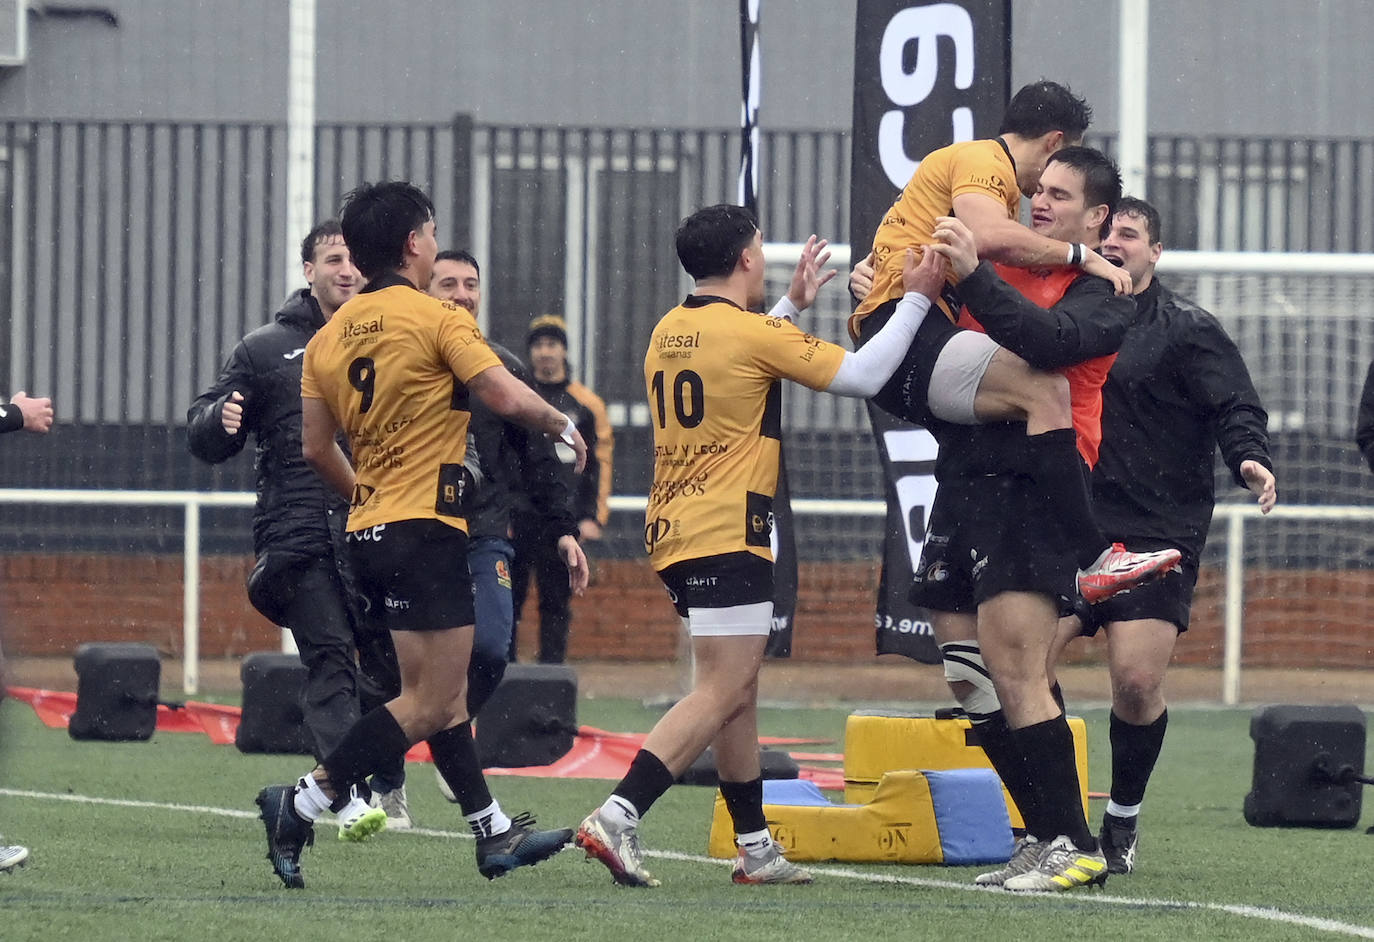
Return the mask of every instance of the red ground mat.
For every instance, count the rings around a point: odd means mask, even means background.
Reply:
[[[639,733],[617,733],[581,725],[571,751],[548,766],[513,768],[487,768],[487,774],[620,780],[647,735]],[[217,744],[233,744],[241,710],[235,707],[188,701],[180,709],[158,706],[156,723],[158,731],[203,733]],[[12,698],[28,703],[46,726],[64,729],[76,708],[76,694],[21,687],[10,687],[7,692]],[[803,764],[800,777],[814,782],[821,788],[843,789],[843,775],[841,769]],[[822,743],[826,740],[769,737],[759,739],[763,745],[797,745]],[[431,762],[427,743],[421,742],[412,747],[405,758],[412,762]],[[813,761],[840,761],[838,753],[792,753],[795,759]]]

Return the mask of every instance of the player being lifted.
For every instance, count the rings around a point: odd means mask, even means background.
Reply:
[[[971,230],[981,258],[1024,268],[1077,266],[1112,283],[1118,294],[1130,294],[1130,276],[1082,244],[1048,237],[1017,223],[1020,196],[1033,196],[1051,154],[1079,142],[1092,118],[1088,104],[1057,83],[1042,80],[1024,87],[1009,101],[997,138],[956,143],[931,153],[922,162],[877,229],[870,258],[876,270],[873,283],[850,320],[851,337],[863,345],[890,316],[898,298],[903,251],[932,242],[937,217],[953,215]],[[961,305],[956,288],[950,283],[939,302],[948,319],[928,318],[901,366],[873,401],[891,415],[929,427],[936,421],[962,426],[1010,419],[1026,422],[1024,465],[1073,548],[1079,570],[1078,589],[1091,602],[1140,583],[1177,562],[1175,553],[1131,553],[1109,542],[1094,522],[1083,466],[1077,450],[1067,381],[1056,373],[1039,371],[977,331],[947,335]]]
[[[696,287],[683,303],[666,314],[652,331],[644,367],[654,434],[655,467],[645,523],[645,547],[690,635],[696,668],[694,688],[656,724],[613,794],[582,822],[575,841],[605,865],[619,884],[657,886],[644,865],[636,831],[642,816],[709,744],[713,747],[723,795],[740,845],[732,876],[736,883],[810,883],[812,876],[785,859],[770,837],[763,813],[756,719],[757,678],[773,616],[772,504],[779,466],[781,379],[791,379],[817,390],[853,397],[873,396],[897,367],[946,276],[941,245],[917,262],[915,252],[906,252],[900,300],[886,324],[862,350],[853,353],[806,334],[783,317],[753,313],[764,300],[764,254],[755,216],[743,207],[723,205],[704,208],[685,220],[676,233],[676,253]],[[772,313],[791,315],[808,307],[834,272],[819,273],[829,256],[814,236],[806,243],[787,295]]]

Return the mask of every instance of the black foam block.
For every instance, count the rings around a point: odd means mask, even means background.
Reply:
[[[1367,722],[1362,712],[1354,706],[1311,706],[1280,705],[1261,708],[1252,717],[1249,734],[1256,744],[1252,788],[1244,802],[1244,819],[1254,826],[1294,826],[1328,828],[1348,828],[1356,826],[1361,814],[1361,784],[1347,777],[1341,782],[1341,770],[1363,774]]]
[[[160,682],[160,663],[157,651],[153,646],[139,643],[86,643],[79,647],[75,656],[75,667],[78,677],[77,707],[68,724],[69,736],[79,740],[143,741],[150,739],[156,726],[157,699]]]
[[[791,756],[784,752],[761,748],[759,752],[762,779],[798,779],[800,772],[799,765]],[[719,787],[719,780],[713,751],[709,746],[688,768],[678,780],[679,784]]]
[[[549,765],[571,751],[576,734],[577,677],[572,668],[561,664],[509,664],[501,682],[481,710],[475,722],[475,744],[483,767],[523,767]]]
[[[243,753],[311,754],[313,750],[311,737],[303,718],[303,699],[308,672],[297,654],[264,651],[250,653],[243,658],[240,671],[243,691],[241,716],[235,739],[236,747]]]

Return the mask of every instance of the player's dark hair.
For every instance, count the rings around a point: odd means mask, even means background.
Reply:
[[[1066,141],[1078,143],[1091,123],[1092,109],[1084,99],[1073,94],[1069,88],[1052,81],[1042,80],[1022,87],[1013,97],[1005,110],[999,134],[1011,133],[1026,138],[1036,138],[1055,130],[1063,131]]]
[[[334,236],[342,236],[342,230],[339,220],[335,218],[329,218],[318,223],[304,238],[301,245],[301,258],[304,263],[313,263],[315,258],[315,252],[317,245]]]
[[[340,216],[342,232],[356,266],[365,278],[369,280],[386,271],[398,269],[404,264],[404,248],[409,234],[422,228],[434,215],[434,208],[428,197],[417,187],[405,180],[360,185],[346,195]]]
[[[480,279],[481,271],[479,264],[473,255],[465,249],[450,249],[441,251],[436,256],[436,262],[445,260],[465,263],[472,266]]]
[[[1085,205],[1089,207],[1106,204],[1107,214],[1100,228],[1100,237],[1105,238],[1110,231],[1111,221],[1122,199],[1123,184],[1120,172],[1116,164],[1102,152],[1093,148],[1078,146],[1069,146],[1056,151],[1048,158],[1047,166],[1052,163],[1062,163],[1079,172],[1083,179]]]
[[[1121,199],[1116,210],[1116,215],[1128,215],[1144,221],[1148,243],[1154,245],[1162,242],[1161,225],[1161,218],[1157,209],[1147,201],[1136,197],[1126,196]]]
[[[745,207],[729,204],[719,204],[700,209],[682,221],[675,235],[676,252],[684,269],[694,280],[729,276],[733,272],[741,252],[752,240],[758,230],[757,216]]]

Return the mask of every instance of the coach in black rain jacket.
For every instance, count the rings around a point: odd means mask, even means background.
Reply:
[[[1216,318],[1154,280],[1136,297],[1137,314],[1104,385],[1103,442],[1093,477],[1094,511],[1104,532],[1116,538],[1127,536],[1166,540],[1196,557],[1202,552],[1215,505],[1213,457],[1217,444],[1238,486],[1246,486],[1239,469],[1245,460],[1254,460],[1272,472],[1266,414],[1239,352]]]
[[[213,386],[196,399],[188,411],[188,448],[194,456],[212,464],[227,460],[243,449],[250,431],[255,439],[256,501],[253,522],[253,542],[260,569],[269,555],[306,560],[333,558],[343,565],[342,537],[349,503],[331,491],[304,460],[301,451],[301,377],[304,348],[326,319],[308,288],[294,292],[272,322],[249,333],[237,344]],[[243,394],[243,423],[237,435],[228,433],[221,425],[221,410],[233,391]]]

